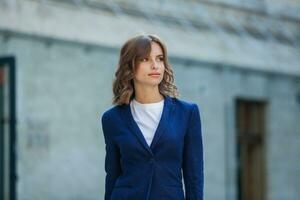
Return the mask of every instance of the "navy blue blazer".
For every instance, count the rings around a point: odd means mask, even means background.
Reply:
[[[161,117],[150,147],[147,143],[142,133],[132,115],[129,104],[117,105],[106,110],[101,117],[102,126],[105,142],[106,155],[105,156],[105,169],[106,173],[105,184],[105,200],[203,200],[204,179],[203,166],[203,150],[200,114],[197,104],[166,96]],[[185,196],[184,193],[182,179],[182,173],[184,182]]]

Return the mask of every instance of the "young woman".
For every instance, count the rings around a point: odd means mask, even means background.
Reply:
[[[113,101],[114,106],[106,110],[101,117],[102,127],[106,146],[105,167],[106,174],[105,185],[105,200],[203,200],[204,179],[203,160],[203,150],[200,113],[197,104],[178,99],[177,88],[174,84],[173,72],[168,61],[166,47],[159,37],[154,35],[138,35],[128,40],[121,49],[118,67],[113,85],[114,96]]]

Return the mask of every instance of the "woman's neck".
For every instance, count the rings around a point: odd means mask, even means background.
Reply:
[[[135,97],[134,97],[136,101],[143,104],[150,103],[155,103],[160,101],[164,99],[164,96],[159,92],[158,87],[157,89],[153,89],[151,90],[147,89],[139,90],[135,90]]]

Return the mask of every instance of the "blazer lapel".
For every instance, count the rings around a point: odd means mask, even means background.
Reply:
[[[151,143],[150,148],[153,152],[153,150],[155,146],[158,142],[160,138],[165,131],[167,126],[168,126],[170,119],[170,118],[172,115],[172,109],[174,108],[172,98],[168,96],[166,96],[163,110],[160,121],[159,122],[158,126],[155,132],[154,137]]]
[[[173,103],[171,97],[167,96],[165,98],[162,114],[156,130],[154,136],[154,137],[150,146],[148,145],[143,135],[143,134],[135,121],[131,112],[130,105],[131,104],[126,104],[122,113],[125,121],[130,129],[131,129],[133,133],[144,148],[152,155],[153,155],[153,151],[154,147],[157,143],[161,136],[164,132],[168,124],[168,119],[170,118],[173,106],[172,107]]]

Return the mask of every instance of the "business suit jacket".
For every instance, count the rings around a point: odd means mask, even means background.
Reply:
[[[102,127],[106,146],[105,167],[106,174],[105,183],[105,200],[203,200],[204,177],[203,174],[203,151],[201,127],[200,114],[197,104],[188,102],[171,97],[166,96],[161,117],[152,142],[150,148],[132,115],[129,104],[117,105],[105,111],[101,117]],[[182,175],[183,174],[185,194],[183,190]]]

